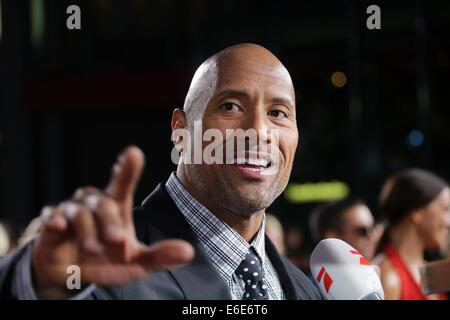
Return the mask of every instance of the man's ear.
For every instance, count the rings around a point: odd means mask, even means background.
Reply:
[[[174,131],[176,129],[180,129],[187,128],[187,119],[186,114],[183,110],[179,108],[175,108],[172,115],[171,124],[172,131]]]
[[[189,136],[189,132],[187,132],[187,117],[185,111],[179,108],[175,108],[173,112],[171,122],[172,134],[171,138],[173,142],[178,155],[186,149],[186,144],[190,142]]]

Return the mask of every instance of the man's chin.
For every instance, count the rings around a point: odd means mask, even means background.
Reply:
[[[272,196],[267,193],[269,189],[264,188],[246,187],[236,187],[233,196],[233,203],[235,207],[245,208],[244,212],[252,213],[260,211],[266,209],[273,201]]]
[[[268,207],[275,200],[273,192],[276,188],[277,182],[275,177],[269,177],[266,179],[248,179],[228,173],[227,175],[222,175],[222,182],[221,187],[225,189],[222,192],[230,202],[233,202],[233,207],[237,208],[239,207],[246,208],[242,211],[247,212],[254,210],[253,212],[260,211]]]
[[[268,181],[237,181],[230,187],[236,195],[240,195],[243,198],[248,198],[263,199],[268,197],[269,191],[273,189],[274,184]]]

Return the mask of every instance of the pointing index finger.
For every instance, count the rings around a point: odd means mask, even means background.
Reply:
[[[128,222],[131,221],[131,213],[133,202],[133,195],[144,167],[145,159],[143,152],[137,146],[129,146],[119,155],[118,160],[114,166],[111,178],[109,183],[105,190],[105,192],[118,202],[118,204],[122,207],[122,211],[126,211],[126,218]]]

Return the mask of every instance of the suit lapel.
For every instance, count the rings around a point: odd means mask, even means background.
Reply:
[[[215,268],[210,262],[208,258],[203,252],[203,248],[196,246],[196,255],[193,262],[187,266],[169,271],[176,280],[181,288],[187,300],[203,300],[207,297],[212,300],[230,300],[232,299],[229,288],[221,276]]]
[[[176,238],[185,240],[192,244],[196,253],[192,262],[184,267],[168,270],[180,287],[187,300],[204,300],[205,298],[221,300],[232,299],[228,286],[214,266],[210,261],[189,225],[180,212],[162,184],[160,184],[144,202],[142,206],[144,210],[143,215],[147,221],[145,222],[155,227],[161,233],[155,236],[150,229],[148,236],[143,237],[150,243],[165,239]]]

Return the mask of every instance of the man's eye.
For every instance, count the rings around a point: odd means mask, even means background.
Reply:
[[[268,115],[274,117],[278,119],[282,119],[287,118],[287,114],[283,111],[279,110],[271,110],[273,111],[269,111]]]
[[[240,108],[237,104],[229,102],[227,103],[225,103],[220,106],[220,107],[226,111],[232,112],[232,111],[236,112],[234,111],[239,111],[240,109]]]

